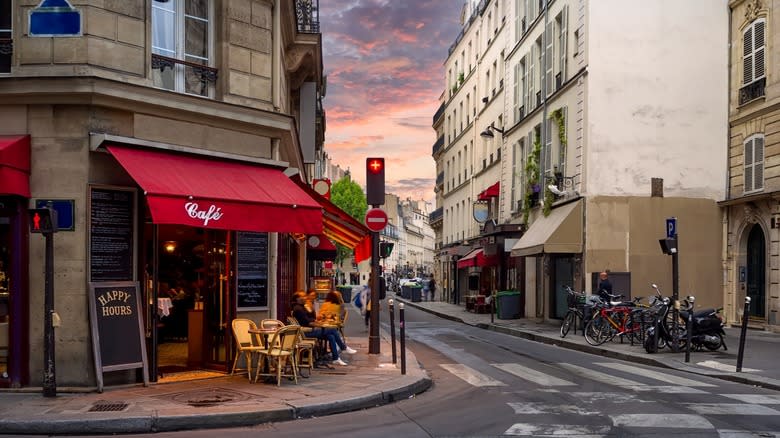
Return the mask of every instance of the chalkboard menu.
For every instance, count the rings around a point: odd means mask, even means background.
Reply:
[[[144,333],[142,325],[141,300],[138,282],[104,282],[102,283],[90,283],[89,307],[93,349],[99,390],[102,391],[103,381],[102,372],[138,368],[143,368],[144,378],[144,383],[148,385],[147,358],[146,354]]]
[[[237,297],[236,302],[239,310],[259,310],[267,308],[268,304],[268,233],[237,232],[237,260],[236,264],[237,278]]]
[[[90,187],[90,281],[130,281],[134,279],[134,265],[133,261],[135,204],[135,189]]]

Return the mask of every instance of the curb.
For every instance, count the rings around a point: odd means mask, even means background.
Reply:
[[[563,339],[540,335],[515,328],[500,326],[490,323],[481,323],[473,324],[465,321],[461,318],[421,306],[416,303],[396,296],[397,300],[407,305],[442,318],[479,328],[509,335],[537,342],[561,347],[586,353],[658,367],[671,369],[733,382],[761,387],[774,390],[780,390],[780,381],[775,379],[741,374],[710,372],[684,364],[668,363],[653,357],[621,352],[589,345],[576,343]]]

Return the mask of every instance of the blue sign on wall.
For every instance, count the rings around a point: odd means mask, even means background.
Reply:
[[[31,10],[29,16],[29,35],[36,37],[79,36],[80,36],[82,27],[81,18],[81,13],[70,5],[69,0],[43,0],[39,6]]]
[[[37,199],[35,202],[35,208],[46,208],[48,202],[52,202],[54,210],[57,211],[57,219],[58,231],[75,231],[75,200],[59,200]]]
[[[677,233],[677,222],[676,217],[671,217],[673,218],[667,218],[666,221],[666,232],[667,238],[675,238],[675,237]]]

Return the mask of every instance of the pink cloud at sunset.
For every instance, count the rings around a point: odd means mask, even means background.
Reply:
[[[365,158],[375,156],[386,157],[386,190],[405,198],[433,200],[434,196],[435,164],[431,155],[431,148],[436,139],[431,125],[433,116],[439,105],[438,98],[444,87],[443,65],[449,48],[460,30],[459,17],[462,3],[456,0],[427,0],[415,1],[381,0],[320,0],[320,13],[325,73],[328,77],[328,88],[324,103],[327,120],[325,149],[335,163],[351,170],[354,180],[363,186]]]

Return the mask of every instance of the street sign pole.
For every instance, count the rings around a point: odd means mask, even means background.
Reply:
[[[371,232],[371,277],[372,281],[370,286],[371,290],[371,294],[370,298],[371,302],[369,345],[369,354],[380,354],[379,329],[380,300],[379,299],[380,292],[379,265],[379,250],[380,232]]]
[[[676,217],[666,218],[666,233],[667,239],[673,239],[674,243],[674,248],[671,252],[672,260],[672,271],[673,293],[672,297],[673,309],[672,333],[673,341],[670,347],[676,353],[679,349],[679,343],[676,338],[679,333],[679,313],[680,309],[679,296],[679,242],[678,238]]]

